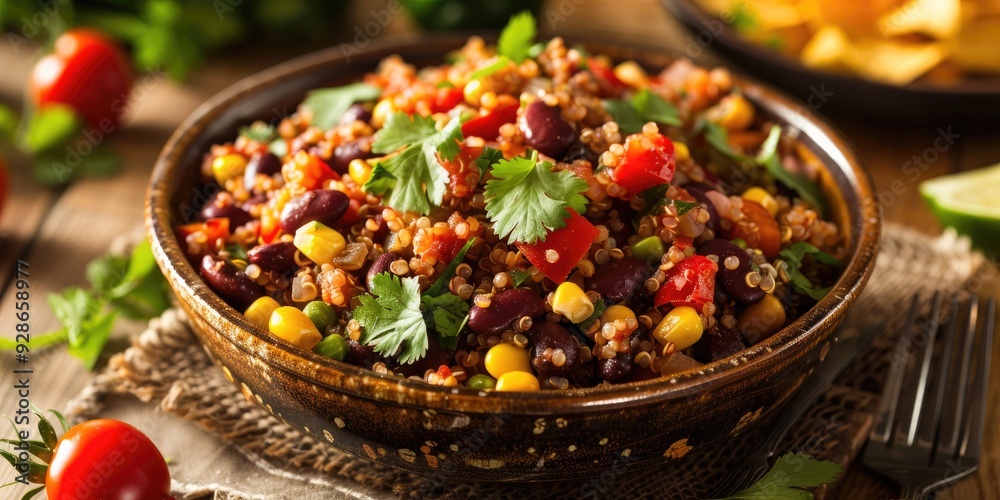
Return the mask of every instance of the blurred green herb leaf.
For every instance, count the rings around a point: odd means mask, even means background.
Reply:
[[[777,459],[773,467],[760,479],[754,484],[746,489],[728,497],[723,500],[763,500],[767,499],[808,500],[814,498],[813,494],[805,489],[816,487],[834,482],[843,470],[842,466],[833,462],[817,460],[802,452],[785,454]]]
[[[522,62],[528,55],[531,48],[535,41],[537,31],[535,18],[530,11],[524,11],[511,17],[508,23],[501,32],[497,45],[497,50],[500,55],[505,56],[518,63]]]
[[[323,130],[328,130],[336,126],[343,115],[353,103],[374,100],[380,97],[382,90],[378,87],[362,83],[355,83],[339,87],[318,89],[308,93],[302,105],[312,114],[311,124]]]

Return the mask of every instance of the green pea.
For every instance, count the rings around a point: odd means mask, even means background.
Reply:
[[[308,303],[303,309],[303,311],[315,325],[322,334],[327,327],[337,322],[337,314],[334,308],[325,302],[320,300],[316,300]]]
[[[496,380],[491,376],[484,374],[477,374],[468,379],[466,385],[468,388],[481,390],[486,389],[494,389],[496,385]]]
[[[665,251],[661,237],[653,235],[645,238],[632,245],[632,253],[633,257],[643,260],[650,261],[660,261]]]
[[[346,357],[349,351],[348,345],[344,337],[338,334],[333,334],[320,341],[312,350],[320,355],[341,361]]]
[[[748,244],[744,240],[740,238],[738,238],[731,240],[731,244],[732,243],[741,248],[745,250],[746,249],[748,248]]]

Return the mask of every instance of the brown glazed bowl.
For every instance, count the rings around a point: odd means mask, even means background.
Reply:
[[[860,293],[873,268],[880,228],[878,208],[872,201],[872,182],[852,147],[831,126],[782,94],[744,79],[738,82],[764,115],[800,131],[801,140],[826,166],[821,185],[830,201],[830,215],[840,224],[850,247],[850,259],[843,274],[826,298],[776,335],[731,357],[667,379],[585,389],[531,393],[503,393],[438,387],[391,377],[323,357],[289,344],[256,327],[212,292],[185,258],[172,229],[208,194],[199,183],[199,161],[213,143],[231,140],[241,125],[292,111],[309,89],[346,83],[375,68],[382,58],[397,53],[415,65],[439,64],[445,53],[462,45],[466,38],[452,35],[443,37],[420,36],[375,43],[348,58],[336,47],[293,60],[236,83],[201,106],[174,133],[157,160],[148,192],[146,221],[153,252],[206,349],[233,382],[276,417],[343,451],[396,467],[453,478],[511,481],[583,478],[611,470],[618,473],[681,458],[689,450],[735,436],[789,397],[824,354],[832,333]],[[652,69],[665,67],[671,59],[654,51],[584,43],[589,52],[638,61]]]

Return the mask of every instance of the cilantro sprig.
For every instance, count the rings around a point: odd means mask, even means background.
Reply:
[[[842,265],[840,261],[807,242],[801,241],[781,250],[778,255],[786,264],[786,269],[789,279],[789,284],[798,291],[806,294],[815,300],[819,300],[829,293],[831,287],[819,287],[800,271],[804,267],[804,261],[811,259],[813,263],[840,269]]]
[[[312,114],[311,124],[325,131],[337,125],[343,114],[356,102],[370,101],[377,99],[381,96],[382,88],[362,83],[354,83],[338,87],[318,89],[309,92],[302,105]]]
[[[554,171],[551,162],[538,162],[538,152],[532,151],[531,156],[500,160],[492,166],[493,179],[487,181],[485,191],[487,216],[494,224],[493,228],[497,235],[515,242],[530,243],[545,239],[548,232],[565,226],[565,219],[570,216],[569,209],[581,214],[586,210],[587,198],[581,194],[588,189],[586,182],[568,170]]]
[[[764,476],[751,486],[722,500],[767,500],[779,498],[793,500],[809,500],[815,497],[808,489],[817,487],[834,482],[843,470],[842,466],[833,462],[817,460],[805,453],[798,452],[785,454],[777,459],[773,467]]]
[[[530,11],[523,11],[511,17],[508,23],[502,31],[498,39],[497,50],[500,55],[519,63],[529,56],[529,52],[537,35],[536,20]]]
[[[135,319],[149,319],[163,313],[170,305],[167,285],[154,260],[148,241],[136,246],[129,257],[111,254],[104,256],[88,264],[87,276],[92,288],[70,287],[57,294],[49,294],[48,301],[54,315],[63,327],[51,333],[32,336],[28,346],[33,349],[40,349],[66,343],[70,354],[81,359],[88,369],[93,369],[108,340],[116,319],[121,315]],[[14,350],[18,345],[10,339],[0,337],[0,350]]]
[[[605,109],[619,125],[620,130],[625,134],[631,134],[640,132],[645,123],[652,121],[658,123],[677,126],[681,125],[681,120],[676,107],[670,102],[647,89],[642,89],[634,94],[629,100],[608,99],[603,102]]]
[[[389,194],[386,201],[389,206],[400,211],[428,214],[433,206],[439,206],[447,189],[449,174],[437,158],[452,160],[460,151],[459,142],[463,139],[459,117],[454,118],[439,131],[431,117],[410,116],[403,112],[396,112],[389,115],[383,128],[376,133],[372,151],[378,154],[398,153],[377,163],[364,187],[365,191],[380,195]]]

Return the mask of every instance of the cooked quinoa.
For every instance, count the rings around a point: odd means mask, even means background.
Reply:
[[[615,61],[568,46],[559,37],[531,47],[527,55],[474,37],[439,66],[418,68],[393,55],[356,85],[312,92],[296,112],[273,127],[260,122],[248,125],[233,142],[212,146],[201,166],[206,185],[217,187],[194,221],[176,228],[189,257],[213,289],[257,325],[293,345],[337,360],[431,384],[508,391],[556,390],[663,377],[728,357],[776,333],[819,300],[837,278],[845,250],[838,226],[823,218],[823,200],[815,181],[822,166],[793,135],[758,113],[725,69],[704,69],[682,59],[652,73],[632,61]]]

